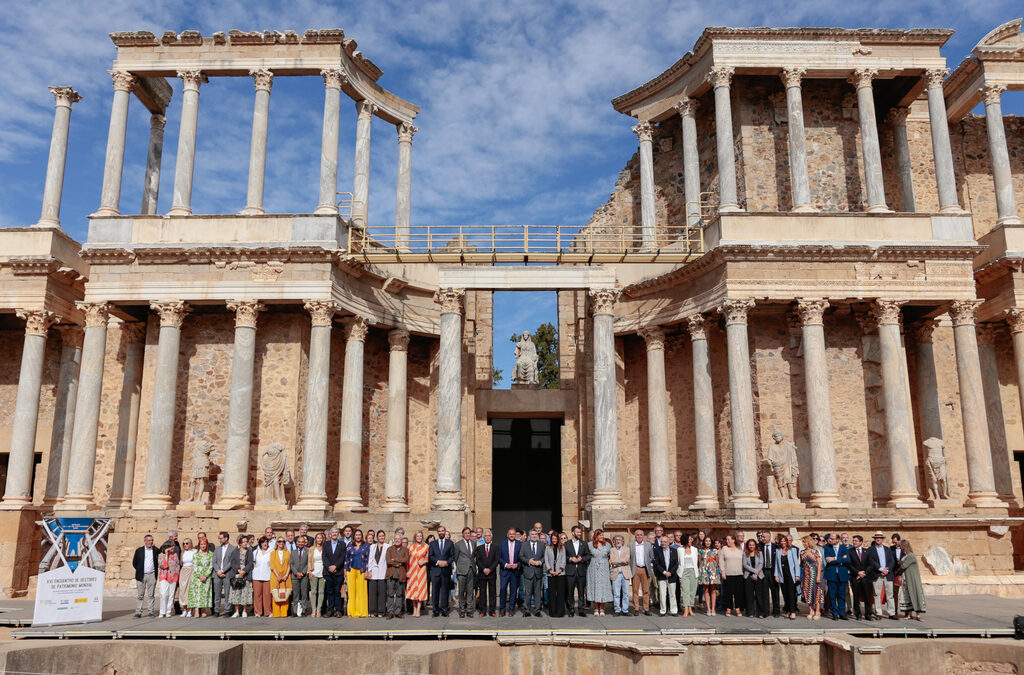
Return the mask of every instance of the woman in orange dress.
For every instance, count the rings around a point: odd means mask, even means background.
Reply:
[[[427,572],[426,567],[428,560],[428,547],[424,542],[424,537],[422,531],[417,531],[414,536],[414,540],[409,549],[408,576],[406,592],[406,599],[413,602],[413,616],[419,617],[422,604],[427,598]]]
[[[290,552],[285,548],[286,542],[283,538],[277,540],[277,548],[272,552],[270,561],[271,575],[270,584],[272,599],[272,617],[286,617],[288,613],[289,601],[286,597],[282,603],[277,600],[275,590],[281,588],[291,590]]]

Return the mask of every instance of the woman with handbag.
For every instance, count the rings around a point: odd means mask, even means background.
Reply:
[[[174,607],[175,591],[179,576],[180,567],[177,552],[172,542],[164,547],[164,552],[159,555],[158,560],[159,573],[158,577],[160,617],[171,617],[174,613]]]
[[[272,602],[272,617],[287,617],[290,596],[292,590],[290,564],[290,552],[286,547],[286,539],[278,539],[276,548],[272,553],[270,561],[271,576],[270,583]]]
[[[241,617],[247,617],[246,608],[253,603],[253,593],[251,577],[254,563],[253,551],[248,546],[249,539],[247,535],[240,535],[237,540],[239,560],[236,575],[231,581],[228,597],[229,604],[236,606],[232,618]]]
[[[253,593],[254,616],[269,616],[271,611],[271,601],[270,582],[272,574],[270,564],[272,553],[269,549],[269,539],[265,535],[258,540],[258,546],[253,553],[253,568],[251,574]]]
[[[203,537],[199,542],[198,550],[193,559],[193,573],[189,585],[189,591],[188,606],[196,613],[192,615],[196,617],[209,616],[212,605],[212,590],[213,552],[209,550],[209,541]]]

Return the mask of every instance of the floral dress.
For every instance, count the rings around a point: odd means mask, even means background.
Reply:
[[[717,585],[721,583],[721,572],[719,564],[719,554],[717,550],[713,549],[698,549],[699,574],[698,583],[702,585]]]
[[[590,542],[591,560],[587,570],[587,581],[586,594],[589,601],[599,603],[609,603],[613,601],[610,573],[609,557],[612,546],[606,542],[599,547]]]
[[[823,592],[818,579],[818,570],[821,559],[817,549],[805,550],[801,552],[799,557],[801,568],[801,592],[804,599],[812,608],[820,609],[822,601]]]
[[[188,597],[188,607],[193,608],[210,608],[212,604],[212,583],[213,551],[196,551],[193,561],[193,573],[189,584]]]

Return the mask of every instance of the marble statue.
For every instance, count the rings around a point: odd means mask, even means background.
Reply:
[[[529,331],[524,331],[516,343],[514,353],[516,360],[511,379],[512,384],[538,384],[538,357],[536,347]]]
[[[214,446],[208,441],[202,441],[193,448],[192,457],[192,466],[190,476],[190,485],[189,502],[199,502],[202,498],[207,482],[210,477],[210,466],[211,464],[210,455]]]
[[[944,441],[935,437],[931,437],[922,442],[927,450],[925,465],[928,484],[929,497],[934,500],[940,500],[949,499],[948,486],[947,459],[945,455]]]
[[[264,497],[271,503],[284,503],[285,499],[284,486],[292,481],[288,467],[288,457],[284,446],[279,443],[274,443],[262,454],[260,463],[264,474]]]
[[[799,469],[796,448],[792,442],[785,440],[781,430],[775,429],[772,434],[773,443],[763,450],[763,454],[766,461],[770,465],[778,498],[794,501],[798,500],[798,485]]]

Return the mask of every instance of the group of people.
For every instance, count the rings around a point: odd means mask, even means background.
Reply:
[[[179,543],[176,530],[157,548],[148,534],[133,557],[138,593],[136,618],[141,617],[146,604],[152,618],[155,599],[159,598],[159,617],[223,615],[247,618],[250,607],[255,616],[387,617],[420,616],[426,606],[434,617],[457,611],[459,616],[540,616],[543,609],[549,616],[630,615],[692,616],[699,605],[709,615],[797,617],[797,596],[807,605],[807,618],[817,621],[825,611],[835,620],[854,618],[921,618],[926,608],[917,562],[909,542],[894,533],[888,546],[883,533],[875,532],[869,545],[861,536],[836,533],[804,536],[798,549],[792,536],[764,531],[745,541],[731,534],[716,540],[701,530],[695,534],[637,529],[629,542],[622,533],[609,537],[598,528],[585,540],[580,525],[565,532],[545,531],[537,522],[528,533],[512,527],[496,542],[490,530],[464,528],[456,539],[442,526],[429,536],[418,530],[410,541],[401,527],[392,533],[347,527],[311,534],[305,524],[278,537],[269,526],[261,536],[241,534],[232,545],[228,532],[219,532],[216,546],[200,531],[195,547],[188,537]]]

